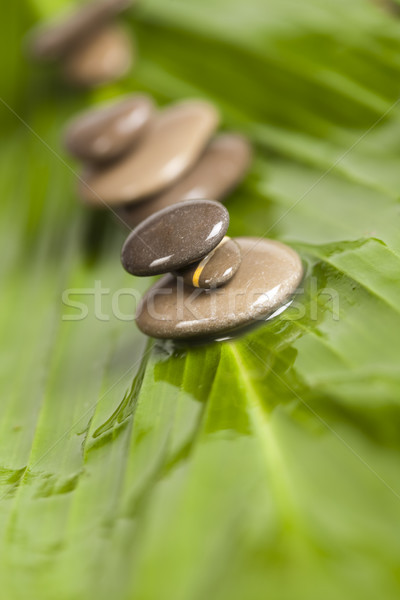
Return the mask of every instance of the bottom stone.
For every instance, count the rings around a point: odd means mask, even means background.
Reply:
[[[181,279],[177,279],[171,274],[165,275],[148,290],[138,307],[136,321],[140,330],[151,337],[177,339],[205,337],[214,337],[264,319],[285,303],[297,288],[303,275],[302,263],[297,253],[286,245],[273,240],[243,237],[234,239],[241,248],[242,261],[236,275],[222,287],[210,290],[197,289],[184,285]]]

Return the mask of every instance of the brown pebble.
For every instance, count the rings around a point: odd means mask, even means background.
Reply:
[[[193,200],[166,208],[142,222],[128,237],[122,249],[121,260],[124,267],[131,274],[141,276],[157,275],[182,268],[194,262],[208,254],[223,239],[229,224],[229,214],[225,207],[220,203],[208,200]]]
[[[133,50],[130,36],[123,26],[116,24],[112,24],[97,30],[91,35],[72,52],[65,57],[63,65],[64,78],[72,85],[86,87],[96,87],[118,79],[125,75],[131,67]]]
[[[303,270],[300,258],[296,252],[286,245],[273,240],[252,238],[235,238],[241,249],[242,260],[236,275],[222,287],[211,290],[203,290],[191,288],[183,284],[180,279],[170,274],[164,276],[148,290],[138,307],[136,318],[137,325],[142,332],[152,337],[178,339],[201,337],[216,337],[266,318],[287,302],[295,291],[302,278]]]
[[[130,95],[111,103],[103,104],[83,113],[71,121],[66,130],[65,137],[65,146],[72,155],[82,160],[97,162],[105,162],[120,156],[138,141],[148,127],[154,112],[153,103],[150,97],[143,95]]]
[[[126,9],[132,4],[132,0],[96,0],[85,4],[74,11],[60,17],[57,20],[43,26],[39,26],[31,35],[30,46],[30,52],[36,58],[42,60],[56,60],[70,53],[72,49],[75,50],[76,46],[85,40],[86,36],[108,23],[116,15]]]
[[[214,288],[223,285],[233,277],[239,268],[241,260],[241,255],[240,248],[236,241],[226,236],[225,236],[219,244],[211,252],[198,262],[176,273],[176,275],[182,277],[184,282],[188,285],[199,288],[206,289]]]
[[[251,148],[249,142],[243,137],[237,134],[228,133],[217,136],[209,145],[193,168],[181,179],[177,181],[175,185],[153,198],[149,198],[142,202],[121,206],[118,210],[120,218],[129,226],[133,228],[147,217],[168,206],[184,200],[200,198],[212,198],[216,200],[222,200],[243,178],[249,166],[251,158]]]
[[[95,205],[108,204],[112,205],[136,201],[160,191],[170,185],[192,166],[204,148],[218,123],[218,113],[212,104],[198,100],[178,102],[167,108],[155,119],[143,141],[117,163],[101,169],[90,168],[83,174],[80,189],[81,196],[88,202]]]

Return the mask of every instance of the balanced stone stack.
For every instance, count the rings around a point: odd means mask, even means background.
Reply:
[[[224,336],[266,317],[283,306],[296,289],[302,276],[302,266],[299,256],[289,247],[272,240],[249,238],[231,239],[225,235],[229,224],[229,213],[221,203],[208,200],[190,200],[165,208],[146,219],[131,232],[122,249],[122,263],[125,269],[133,275],[146,276],[164,274],[172,270],[150,288],[139,305],[136,316],[137,325],[145,333],[153,337],[179,339],[207,338]]]
[[[126,29],[119,23],[115,22],[117,15],[131,6],[132,0],[94,0],[90,3],[84,5],[77,10],[52,23],[39,28],[31,34],[29,45],[30,53],[35,59],[46,62],[59,62],[64,77],[70,84],[86,87],[95,87],[117,79],[125,75],[131,67],[133,60],[133,48],[131,38]]]
[[[99,107],[76,118],[67,129],[65,141],[70,152],[86,164],[78,187],[82,200],[94,207],[111,207],[130,228],[135,227],[122,248],[122,265],[134,276],[149,276],[167,274],[148,291],[137,310],[137,324],[142,331],[154,337],[173,338],[218,337],[269,315],[282,306],[297,287],[302,275],[301,261],[294,251],[278,242],[248,238],[229,239],[226,235],[229,223],[229,214],[222,202],[244,177],[251,161],[251,148],[246,139],[237,134],[227,133],[214,135],[220,119],[214,105],[202,100],[176,102],[158,113],[149,97],[132,95]]]
[[[303,272],[300,258],[292,249],[276,241],[246,237],[233,239],[228,237],[229,215],[222,202],[244,177],[251,160],[251,148],[245,137],[232,133],[216,134],[220,116],[215,106],[204,100],[185,100],[157,111],[151,98],[142,94],[132,94],[99,106],[76,117],[66,129],[65,142],[68,151],[84,164],[78,191],[84,202],[93,207],[110,209],[132,230],[122,249],[122,265],[133,276],[164,275],[146,293],[137,310],[136,321],[142,331],[154,337],[173,338],[221,337],[281,310],[296,290]],[[42,58],[62,60],[65,73],[76,82],[92,85],[120,73],[129,49],[109,20],[129,5],[128,0],[100,0],[84,7],[64,22],[46,29],[35,37],[33,47],[35,55]]]

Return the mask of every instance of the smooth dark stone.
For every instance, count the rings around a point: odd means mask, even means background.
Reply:
[[[209,145],[193,168],[170,188],[158,195],[147,199],[142,202],[122,206],[117,208],[120,218],[129,226],[133,228],[150,215],[166,207],[185,200],[200,198],[211,198],[222,201],[237,184],[241,181],[249,167],[252,153],[250,144],[245,138],[237,134],[227,133],[217,136]]]
[[[220,203],[208,200],[194,200],[168,207],[147,219],[131,232],[122,249],[121,259],[124,267],[128,272],[134,275],[145,276],[155,275],[177,270],[186,266],[200,259],[210,252],[223,239],[229,224],[229,214],[225,207]]]
[[[111,103],[103,104],[81,114],[70,122],[65,133],[65,146],[72,155],[84,161],[103,162],[111,160],[121,155],[137,142],[147,129],[154,113],[154,106],[151,98],[144,95],[129,95]]]
[[[131,68],[133,60],[133,51],[131,37],[128,32],[122,25],[112,24],[97,30],[89,36],[72,52],[65,57],[63,64],[63,77],[71,84],[75,86],[88,87],[100,86],[123,77]]]
[[[132,4],[132,0],[95,0],[77,8],[76,10],[63,15],[52,22],[38,27],[31,33],[29,46],[31,54],[36,58],[42,60],[55,60],[65,56],[76,49],[77,45],[85,41],[86,37],[112,20],[114,16],[126,9]]]
[[[184,282],[190,286],[204,289],[208,289],[218,287],[229,281],[235,274],[240,266],[241,258],[241,253],[240,248],[236,241],[226,236],[225,236],[218,246],[216,247],[200,261],[195,263],[176,273],[176,275],[182,277]]]
[[[115,205],[137,201],[161,191],[179,179],[197,160],[218,124],[218,113],[212,104],[199,100],[189,100],[177,103],[166,108],[154,119],[148,132],[141,143],[120,160],[106,167],[87,169],[81,178],[80,193],[86,202],[93,205]]]
[[[181,279],[169,274],[164,276],[150,288],[137,308],[136,321],[140,330],[150,336],[160,338],[184,339],[220,336],[266,318],[288,302],[302,279],[303,271],[301,260],[297,253],[289,247],[277,241],[254,238],[234,238],[240,247],[242,260],[236,275],[223,286],[212,290],[203,290],[191,288],[183,283]]]

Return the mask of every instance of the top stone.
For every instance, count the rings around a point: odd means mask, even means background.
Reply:
[[[141,276],[157,275],[182,268],[198,260],[207,254],[218,245],[226,233],[229,223],[229,214],[225,207],[218,202],[207,200],[193,200],[171,206],[149,217],[131,232],[122,249],[121,260],[124,267],[131,274]]]
[[[103,168],[90,168],[81,177],[80,193],[88,203],[96,205],[106,204],[113,205],[138,201],[162,190],[170,185],[192,166],[201,153],[218,124],[218,113],[212,104],[198,100],[190,100],[177,103],[165,109],[153,122],[149,131],[137,148],[134,148],[119,161]]]
[[[68,125],[65,136],[65,146],[72,155],[82,160],[97,162],[104,162],[118,157],[130,148],[146,130],[153,114],[153,101],[145,95],[130,95],[112,103],[98,106],[78,116]]]
[[[106,24],[116,15],[126,9],[132,4],[132,0],[93,0],[93,1],[68,14],[62,19],[58,19],[51,23],[37,28],[34,32],[30,41],[30,52],[36,59],[49,61],[59,59],[67,54],[76,47],[77,43],[85,39],[87,35]]]

